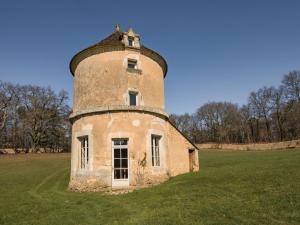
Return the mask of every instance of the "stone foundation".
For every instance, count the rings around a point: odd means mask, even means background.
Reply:
[[[167,176],[160,176],[162,175],[158,176],[148,177],[144,179],[144,182],[138,185],[131,185],[127,187],[112,187],[102,182],[98,179],[94,177],[77,177],[70,180],[68,190],[74,192],[102,192],[108,194],[121,194],[130,192],[134,190],[148,187],[155,186],[162,183],[169,179],[169,177]]]
[[[70,191],[81,192],[91,192],[106,191],[110,189],[110,187],[106,184],[100,180],[94,177],[87,177],[83,176],[81,177],[71,178],[70,182],[69,183],[69,189]]]

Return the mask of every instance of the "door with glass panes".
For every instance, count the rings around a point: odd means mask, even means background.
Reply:
[[[112,142],[112,185],[113,187],[124,186],[129,186],[129,172],[128,167],[129,169],[128,154],[128,139],[113,139]]]

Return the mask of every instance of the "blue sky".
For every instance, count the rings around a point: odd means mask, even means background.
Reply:
[[[284,0],[280,1],[254,0],[245,1],[221,0],[191,1],[187,0],[181,1],[120,1],[116,0],[112,1],[64,1],[30,1],[0,0],[0,80],[22,84],[33,84],[52,87],[56,91],[63,89],[73,95],[73,78],[70,74],[68,66],[73,55],[84,48],[101,40],[113,32],[115,23],[120,23],[123,30],[131,27],[141,35],[141,40],[144,45],[160,53],[168,61],[169,69],[165,82],[166,110],[170,113],[194,112],[199,106],[209,101],[230,101],[241,105],[246,103],[250,92],[264,86],[278,86],[284,74],[292,70],[300,69],[300,1]]]

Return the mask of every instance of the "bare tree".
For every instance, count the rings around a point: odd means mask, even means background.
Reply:
[[[28,85],[21,88],[23,110],[21,114],[24,121],[26,121],[26,130],[29,135],[31,139],[31,145],[34,151],[38,151],[40,147],[45,146],[45,143],[53,139],[56,140],[52,143],[52,147],[54,147],[56,141],[59,140],[61,128],[61,118],[70,110],[66,105],[66,101],[68,97],[66,92],[61,92],[58,96],[49,88],[40,88],[42,87]]]
[[[192,116],[187,113],[180,115],[171,114],[170,117],[171,122],[182,132],[186,135],[189,135],[189,133],[191,126],[191,121],[192,123],[191,117]]]
[[[251,92],[249,99],[249,105],[253,116],[257,118],[262,120],[265,124],[266,130],[267,135],[266,140],[270,141],[272,140],[271,125],[271,115],[273,107],[272,96],[274,96],[274,88],[270,87],[272,88],[262,87],[264,88],[260,88],[257,92]]]
[[[284,90],[286,95],[289,100],[300,102],[300,71],[293,71],[285,75],[282,81],[283,86],[283,90]]]
[[[5,124],[7,120],[9,111],[15,96],[14,93],[13,88],[11,84],[0,81],[0,131],[2,131],[5,126]]]
[[[241,117],[238,108],[238,106],[231,103],[225,102],[213,102],[202,105],[197,111],[195,116],[198,121],[199,126],[202,131],[206,131],[208,140],[216,142],[239,142],[241,138],[240,134],[240,130]]]
[[[282,81],[282,88],[286,99],[285,102],[284,115],[285,123],[286,123],[284,127],[286,131],[286,134],[288,139],[299,138],[300,136],[300,71],[293,71],[285,75]]]
[[[281,141],[284,140],[285,136],[284,122],[285,120],[285,114],[284,110],[286,109],[286,105],[284,99],[284,90],[282,86],[278,87],[280,88],[272,88],[272,103],[273,107],[272,110],[273,114],[272,115],[274,122],[275,130],[277,131],[278,135],[276,136],[280,137],[276,139]]]
[[[194,114],[174,115],[170,115],[176,126],[190,137],[195,142],[232,142],[245,143],[265,141],[279,141],[300,138],[300,71],[293,71],[283,77],[282,85],[277,88],[273,87],[264,87],[250,93],[247,104],[241,107],[227,102],[211,102],[201,105]]]
[[[45,88],[29,85],[21,86],[0,82],[0,130],[1,136],[0,143],[0,147],[7,147],[17,149],[21,149],[28,151],[31,147],[34,151],[38,151],[41,148],[56,149],[69,148],[70,144],[70,124],[68,120],[68,117],[71,111],[69,106],[67,105],[68,95],[64,90],[58,94],[56,94],[49,88]]]

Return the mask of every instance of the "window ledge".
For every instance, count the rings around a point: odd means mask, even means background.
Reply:
[[[154,174],[161,173],[163,170],[164,169],[160,166],[152,166],[152,171]]]
[[[138,69],[131,68],[127,68],[127,70],[126,71],[130,73],[142,74],[142,70]]]
[[[159,108],[147,107],[143,106],[139,106],[117,105],[112,105],[110,106],[102,106],[74,112],[70,115],[70,119],[75,119],[76,117],[80,117],[88,114],[103,113],[110,112],[129,111],[136,111],[145,113],[146,112],[157,114],[167,118],[169,117],[168,115],[163,109]]]
[[[136,51],[139,51],[140,50],[140,46],[136,45],[132,46],[126,45],[125,47],[128,49]]]

